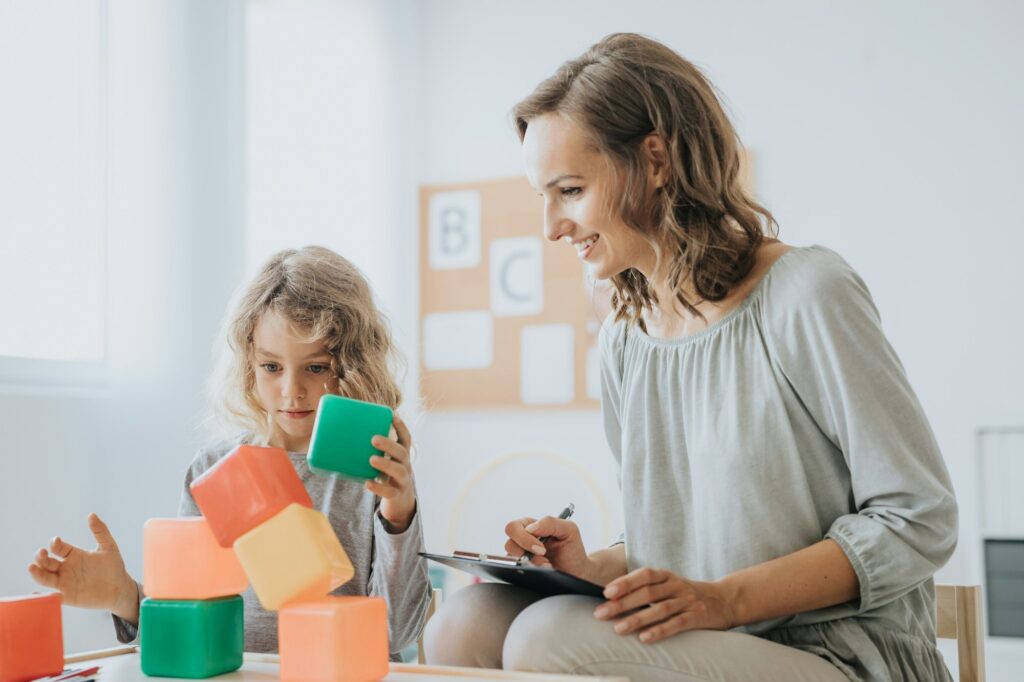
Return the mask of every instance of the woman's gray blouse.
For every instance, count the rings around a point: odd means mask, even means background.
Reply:
[[[897,357],[882,332],[879,316],[864,282],[839,255],[818,246],[790,250],[777,260],[741,306],[699,334],[671,340],[657,340],[628,323],[606,321],[601,333],[603,412],[608,441],[619,463],[625,518],[626,553],[629,570],[645,566],[668,569],[690,579],[709,581],[832,538],[844,551],[859,578],[860,598],[854,602],[743,627],[748,632],[828,658],[853,680],[950,680],[936,647],[933,575],[950,557],[957,539],[957,507],[950,479],[930,426]]]

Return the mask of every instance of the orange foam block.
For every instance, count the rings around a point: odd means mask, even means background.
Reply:
[[[229,548],[220,547],[205,517],[184,517],[179,518],[149,519],[144,526],[143,551],[144,555],[143,574],[144,592],[148,597],[158,600],[204,600],[240,594],[248,588],[248,579],[235,553]]]
[[[323,597],[352,578],[355,570],[324,513],[294,503],[276,516],[242,536],[235,542],[234,549],[262,606],[268,610],[276,610],[290,600]]]
[[[385,677],[389,670],[388,634],[386,603],[381,597],[326,597],[314,600],[291,603],[281,609],[279,619],[280,678],[284,682],[367,682]]]
[[[271,518],[293,503],[312,508],[312,501],[290,461],[287,452],[282,449],[242,445],[191,483],[190,489],[197,506],[208,521],[219,544],[223,547],[231,547],[238,538]]]
[[[64,660],[60,594],[53,593],[0,598],[0,682],[23,682],[40,677],[58,674],[64,669]]]

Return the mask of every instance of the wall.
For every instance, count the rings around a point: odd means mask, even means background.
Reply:
[[[509,108],[559,65],[611,31],[637,31],[665,42],[702,67],[722,92],[743,140],[755,154],[755,190],[781,223],[781,238],[793,244],[821,243],[839,251],[866,279],[881,311],[885,327],[931,419],[956,485],[962,509],[961,546],[940,579],[977,581],[973,433],[981,425],[1024,423],[1024,360],[1018,351],[1024,331],[1015,293],[1024,290],[1024,270],[1016,264],[1024,241],[1013,195],[1022,182],[1024,93],[1016,70],[1024,60],[1024,45],[1015,37],[1024,9],[1010,3],[836,3],[788,2],[783,6],[752,2],[519,3],[515,6],[453,1],[432,2],[420,10],[419,72],[421,184],[521,174],[518,144],[508,120]],[[421,494],[429,501],[489,456],[528,445],[558,445],[608,480],[609,465],[598,415],[429,415],[417,434],[430,459],[420,476]],[[551,513],[552,508],[530,500],[530,480],[521,480],[522,502],[513,509],[484,510],[479,521],[499,534],[504,520],[522,514]],[[430,506],[431,517],[446,518],[452,505],[447,500]],[[444,538],[435,533],[427,541],[444,546]]]

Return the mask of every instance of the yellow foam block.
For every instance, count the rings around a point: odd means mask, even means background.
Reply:
[[[237,539],[234,544],[234,549],[262,606],[268,610],[276,610],[291,600],[323,597],[353,577],[354,569],[326,516],[319,511],[293,503],[272,518]]]

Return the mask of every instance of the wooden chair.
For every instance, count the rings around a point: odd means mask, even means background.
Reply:
[[[947,639],[953,639],[957,641],[959,677],[960,682],[985,682],[984,657],[984,633],[982,619],[981,590],[980,586],[936,585],[937,627],[937,637]]]
[[[433,588],[432,593],[432,598],[427,611],[424,623],[424,628],[441,604],[443,594],[441,589]],[[422,633],[418,641],[418,660],[419,664],[425,664],[425,656],[423,638]]]

